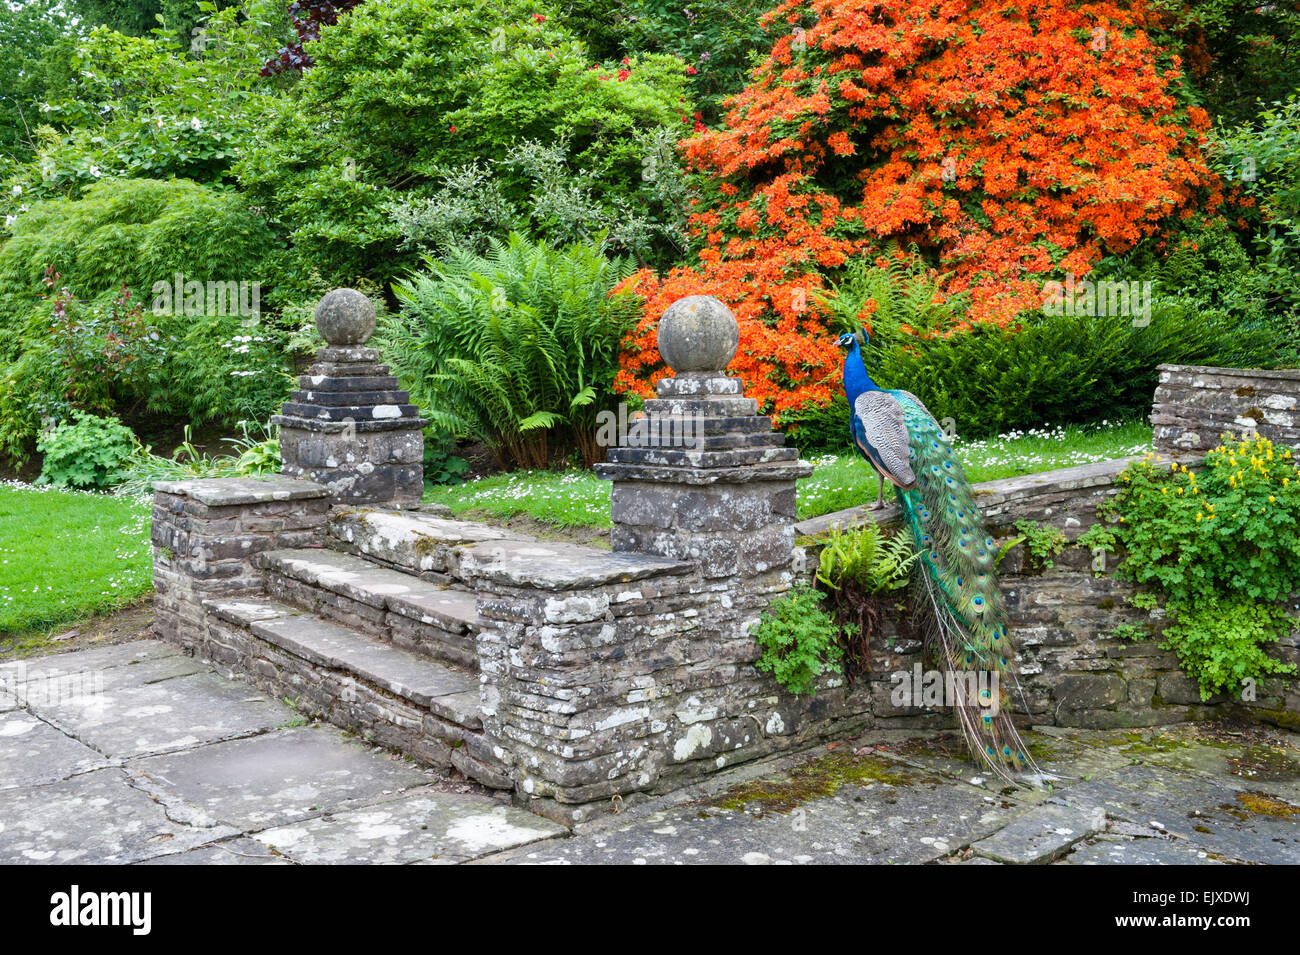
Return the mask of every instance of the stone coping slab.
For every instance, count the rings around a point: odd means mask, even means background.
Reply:
[[[1300,381],[1300,369],[1271,369],[1233,368],[1210,366],[1163,364],[1157,367],[1159,372],[1187,372],[1206,375],[1221,379],[1230,377],[1251,378],[1262,378],[1292,381]]]
[[[282,476],[264,478],[218,478],[155,482],[152,486],[154,491],[189,498],[207,506],[231,506],[323,498],[331,496],[329,489],[313,482]]]
[[[527,587],[551,591],[596,587],[662,575],[677,575],[692,572],[694,563],[639,554],[611,552],[578,544],[503,540],[490,543],[461,547],[455,550],[460,575],[469,582],[478,580],[518,587]]]
[[[763,481],[791,481],[811,476],[814,469],[810,461],[793,461],[725,467],[698,468],[605,462],[594,465],[595,474],[601,478],[622,481],[699,485],[708,485],[716,483],[741,484]]]
[[[1141,454],[1122,458],[985,482],[973,485],[976,502],[982,510],[1013,500],[1029,498],[1050,489],[1073,490],[1107,486],[1113,483],[1114,478],[1134,462],[1142,460]],[[817,536],[836,524],[845,528],[871,520],[886,525],[902,519],[902,510],[897,504],[888,504],[875,512],[864,505],[829,513],[797,523],[794,529],[799,536]]]

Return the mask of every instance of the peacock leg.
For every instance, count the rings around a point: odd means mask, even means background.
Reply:
[[[868,505],[868,509],[873,511],[881,509],[884,506],[883,497],[885,482],[885,477],[878,472],[879,482],[879,488],[877,500],[873,503]]]

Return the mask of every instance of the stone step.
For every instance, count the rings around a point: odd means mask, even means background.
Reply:
[[[356,555],[320,548],[268,551],[259,558],[268,575],[267,588],[270,595],[343,625],[350,626],[429,658],[477,669],[476,636],[487,623],[477,614],[475,594],[378,565]]]
[[[462,521],[409,511],[388,511],[370,508],[354,508],[337,511],[327,526],[327,532],[341,550],[429,579],[446,583],[451,582],[456,566],[455,548],[470,545],[507,541],[532,541],[529,536],[471,521]]]
[[[247,599],[205,601],[204,607],[223,621],[245,628],[258,638],[317,667],[342,672],[465,729],[479,730],[482,726],[479,710],[478,676],[417,655],[274,600],[251,598]]]

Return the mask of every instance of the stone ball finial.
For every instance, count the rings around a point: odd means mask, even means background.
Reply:
[[[352,288],[341,288],[330,291],[322,298],[315,311],[316,328],[330,346],[348,346],[364,344],[375,330],[376,315],[372,302],[362,293]]]
[[[716,297],[695,295],[679,299],[666,309],[658,324],[657,335],[658,349],[663,359],[675,373],[724,371],[735,355],[740,341],[738,325],[732,311]]]

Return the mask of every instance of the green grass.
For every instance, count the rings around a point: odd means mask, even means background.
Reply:
[[[462,484],[427,488],[424,500],[448,505],[455,514],[507,519],[523,514],[543,522],[566,527],[609,527],[610,484],[585,471],[523,472],[490,476]],[[1143,453],[1150,448],[1150,427],[1142,422],[1112,424],[1105,422],[1098,426],[1056,428],[1016,432],[993,439],[966,442],[959,439],[956,446],[971,481],[976,483]],[[865,460],[847,455],[813,457],[816,470],[812,477],[799,482],[798,514],[801,520],[875,500],[878,478]]]
[[[126,605],[151,589],[152,567],[149,537],[150,507],[146,499],[61,490],[5,482],[0,484],[0,637],[48,627]]]

